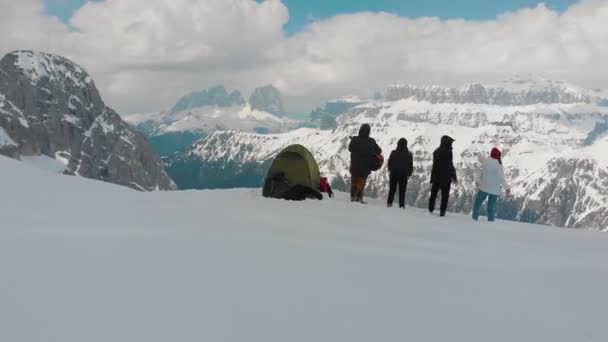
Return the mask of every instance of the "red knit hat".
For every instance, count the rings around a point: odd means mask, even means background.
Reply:
[[[491,151],[490,156],[491,154],[491,158],[500,160],[502,154],[500,150],[496,148],[493,148]]]

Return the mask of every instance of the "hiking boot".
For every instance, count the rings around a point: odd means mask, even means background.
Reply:
[[[393,204],[392,203],[388,203],[387,206],[388,208],[392,208]]]
[[[401,206],[398,208],[402,209],[405,209],[405,206]]]

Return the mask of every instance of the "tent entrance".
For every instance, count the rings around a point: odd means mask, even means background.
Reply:
[[[272,176],[274,176],[280,172],[284,173],[286,178],[290,180],[295,185],[309,186],[311,183],[311,177],[307,160],[300,154],[293,152],[283,152],[277,159],[272,171],[274,171]]]
[[[311,152],[302,145],[295,144],[287,147],[280,152],[275,158],[267,174],[263,190],[263,196],[277,198],[302,200],[308,198],[312,198],[323,199],[320,190],[320,176],[318,166]]]

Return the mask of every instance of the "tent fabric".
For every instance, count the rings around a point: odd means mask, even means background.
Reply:
[[[285,198],[286,194],[290,194],[288,197],[294,197],[292,193],[296,190],[303,195],[295,197],[305,197],[301,199],[312,197],[317,199],[320,194],[320,175],[318,165],[310,151],[302,145],[296,144],[287,147],[278,154],[272,163],[266,177],[263,192],[264,197]],[[305,191],[302,189],[310,189],[311,191]]]

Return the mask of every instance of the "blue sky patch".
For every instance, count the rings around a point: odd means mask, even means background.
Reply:
[[[498,1],[476,0],[341,0],[283,0],[284,4],[289,8],[290,20],[285,27],[286,32],[295,33],[307,26],[311,21],[329,18],[336,15],[369,11],[376,12],[381,11],[393,13],[407,17],[436,16],[444,19],[453,18],[461,18],[475,20],[481,20],[492,19],[505,12],[527,7],[534,7],[542,2],[551,8],[559,11],[563,11],[577,1],[571,0],[547,0],[543,1],[529,0],[508,0]],[[55,16],[66,22],[81,7],[85,4],[87,0],[46,0],[46,9],[48,14]]]

